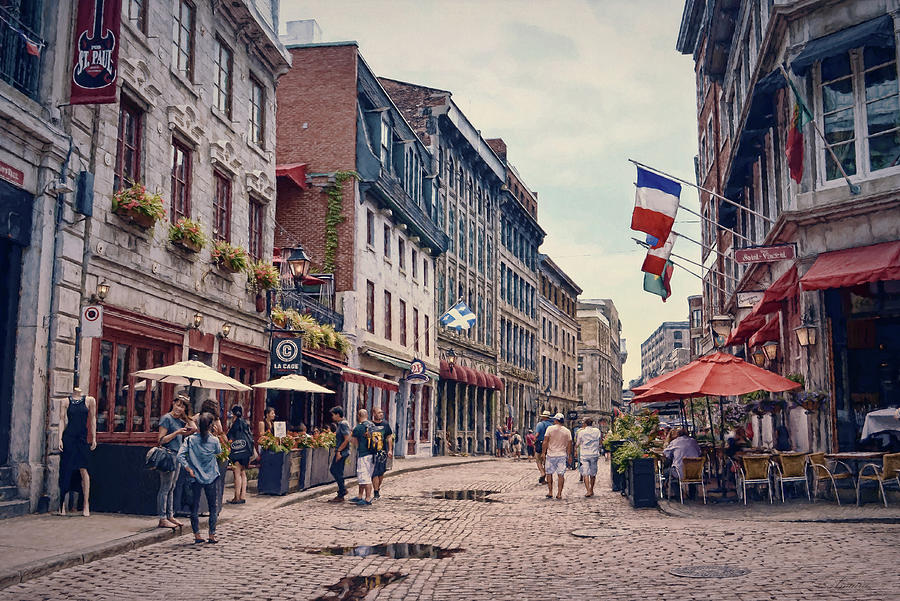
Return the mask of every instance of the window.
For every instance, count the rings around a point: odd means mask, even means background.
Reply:
[[[249,203],[249,236],[248,253],[254,260],[258,261],[262,258],[263,252],[263,235],[264,205],[252,197]]]
[[[142,113],[136,105],[123,96],[120,104],[119,125],[117,140],[117,154],[114,178],[114,189],[118,190],[129,186],[136,181],[140,181],[141,177],[140,169],[141,163],[142,127]]]
[[[219,171],[214,171],[215,190],[214,205],[213,239],[230,242],[231,202],[231,180]]]
[[[392,294],[388,291],[384,291],[384,335],[385,339],[390,340],[392,339]]]
[[[366,330],[370,333],[374,333],[375,294],[375,290],[374,283],[367,280],[366,314]]]
[[[415,249],[411,249],[411,264],[412,276],[414,280],[418,278],[418,253]]]
[[[417,308],[413,308],[413,334],[414,340],[413,344],[415,352],[418,353],[419,349],[419,312]]]
[[[426,258],[423,257],[422,266],[423,281],[423,285],[427,288],[429,285],[429,264]]]
[[[381,123],[381,162],[384,167],[389,170],[391,155],[391,130],[388,118],[387,113],[383,113]]]
[[[402,347],[408,346],[407,345],[406,302],[400,299],[399,304],[399,329],[400,327],[399,336],[400,336],[399,341]]]
[[[856,174],[856,147],[854,121],[854,104],[852,73],[849,54],[824,59],[821,64],[821,86],[823,123],[825,137],[848,175]],[[826,181],[842,177],[842,173],[829,152],[825,152]]]
[[[229,47],[217,36],[215,39],[215,60],[216,66],[215,93],[215,107],[230,119],[232,116],[232,88],[233,54]]]
[[[366,243],[370,248],[374,248],[375,217],[373,212],[371,210],[367,210],[366,215]]]
[[[265,148],[265,90],[261,83],[251,75],[250,78],[251,91],[250,102],[250,140],[260,148]]]
[[[179,73],[193,82],[194,59],[195,11],[193,3],[187,0],[177,0],[173,24],[173,36],[172,67]]]
[[[405,241],[402,237],[398,237],[398,262],[400,270],[405,270],[406,266],[405,258],[406,250],[405,245]]]
[[[694,309],[692,312],[692,321],[691,328],[697,328],[702,327],[702,309]]]
[[[140,31],[145,34],[147,33],[147,11],[146,0],[128,0],[128,18],[135,27]]]
[[[383,247],[384,257],[389,260],[391,259],[391,229],[389,225],[385,224],[383,230]]]
[[[173,139],[171,151],[171,195],[170,216],[172,223],[181,217],[190,217],[190,206],[191,150],[177,139]]]
[[[680,331],[675,331],[674,330],[673,335],[674,340],[681,340],[682,338],[682,332]]]
[[[898,104],[898,87],[895,48],[865,48],[863,54],[865,97],[866,127],[869,165],[871,172],[900,164],[900,110]]]
[[[430,357],[430,319],[428,315],[424,315],[424,331],[425,335],[424,339],[425,345],[425,355]]]

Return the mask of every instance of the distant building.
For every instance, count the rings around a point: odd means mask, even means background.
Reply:
[[[624,354],[624,340],[620,338],[620,326],[616,309],[611,299],[581,300],[577,306],[577,320],[579,324],[578,355],[578,399],[583,402],[586,409],[598,411],[602,420],[611,416],[613,407],[621,404],[622,377],[621,370]]]
[[[689,322],[685,321],[679,322],[664,322],[641,345],[642,378],[644,382],[665,372],[665,364],[674,349],[686,348],[690,338]]]
[[[688,297],[688,319],[690,326],[690,342],[688,346],[690,360],[694,360],[703,354],[702,349],[703,340],[705,333],[703,314],[703,299],[702,295],[694,295]]]
[[[577,404],[576,376],[577,370],[577,338],[578,324],[576,318],[577,297],[583,290],[547,256],[542,254],[540,258],[541,271],[540,306],[541,330],[541,386],[543,391],[539,410],[547,409],[553,412],[564,412],[574,409]]]

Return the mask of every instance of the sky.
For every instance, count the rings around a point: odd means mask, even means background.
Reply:
[[[701,293],[700,279],[676,267],[671,296],[664,304],[660,297],[643,291],[641,265],[645,252],[630,239],[644,235],[629,229],[634,200],[635,170],[628,157],[693,182],[693,158],[697,153],[696,97],[692,56],[679,54],[675,47],[684,1],[677,0],[281,0],[281,28],[288,20],[316,19],[322,30],[322,41],[357,40],[362,55],[377,75],[451,91],[455,102],[485,138],[502,137],[508,145],[508,158],[530,188],[538,193],[538,219],[547,236],[541,248],[584,290],[580,298],[612,298],[619,312],[623,338],[627,339],[628,360],[623,367],[624,384],[640,375],[640,344],[664,321],[685,321],[688,317],[687,296]],[[681,211],[674,230],[699,240],[696,217]],[[679,238],[673,252],[699,262],[699,247]],[[698,198],[693,188],[684,188],[681,205],[698,211]],[[697,274],[700,269],[683,262]]]

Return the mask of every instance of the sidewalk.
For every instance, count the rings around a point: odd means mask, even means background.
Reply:
[[[69,567],[90,562],[182,535],[191,535],[188,518],[179,518],[185,525],[182,531],[156,528],[156,516],[139,516],[119,514],[96,513],[86,518],[77,512],[65,517],[49,514],[34,514],[0,521],[0,589]],[[237,506],[225,504],[220,516],[220,524],[241,513],[260,513],[336,492],[336,486],[332,484],[290,494],[281,497],[249,495],[246,504]],[[493,460],[491,456],[461,457],[397,458],[391,471],[386,474],[386,478],[421,470]],[[355,479],[347,479],[347,487],[355,485]],[[229,486],[225,494],[226,499],[230,497]]]
[[[741,503],[710,504],[704,505],[701,500],[687,501],[682,505],[677,499],[673,501],[659,500],[659,509],[668,516],[679,518],[779,522],[823,522],[900,523],[900,507],[889,498],[889,505],[886,509],[881,502],[868,502],[859,507],[846,494],[840,507],[832,500],[818,500],[814,504],[804,499],[789,499],[783,504],[778,501],[771,505],[766,501],[752,501],[746,506]]]

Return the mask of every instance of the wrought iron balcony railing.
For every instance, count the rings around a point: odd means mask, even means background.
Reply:
[[[0,5],[0,79],[6,82],[33,99],[37,99],[39,90],[41,61],[45,44],[43,40],[24,23],[19,19],[18,15],[8,8]]]
[[[283,290],[278,293],[281,308],[286,309],[293,308],[301,314],[309,315],[321,324],[330,324],[339,332],[343,330],[343,324],[344,320],[343,315],[332,308],[325,305],[320,302],[320,295],[317,293],[309,293],[293,290]]]

